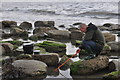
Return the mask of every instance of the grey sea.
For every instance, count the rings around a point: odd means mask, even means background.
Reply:
[[[120,14],[118,12],[119,10],[118,6],[118,2],[5,2],[1,3],[0,14],[1,12],[1,20],[11,20],[19,22],[27,21],[34,22],[38,20],[50,20],[55,21],[57,27],[57,25],[59,25],[63,24],[66,25],[70,25],[76,22],[82,22],[87,24],[91,22],[97,25],[101,25],[101,24],[109,22],[110,23],[118,23],[118,17]]]

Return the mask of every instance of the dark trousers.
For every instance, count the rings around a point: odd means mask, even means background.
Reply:
[[[97,57],[99,55],[102,49],[101,47],[97,45],[97,43],[91,40],[88,41],[84,40],[83,41],[82,45],[89,55],[90,54],[95,54]]]

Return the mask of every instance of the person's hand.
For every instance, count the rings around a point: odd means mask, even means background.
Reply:
[[[77,49],[76,53],[79,53],[81,49]]]

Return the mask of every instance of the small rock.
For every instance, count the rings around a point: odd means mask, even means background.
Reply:
[[[2,55],[4,55],[8,56],[13,55],[11,53],[13,52],[14,46],[10,43],[2,43],[3,48],[5,48],[2,50],[6,52]]]
[[[2,21],[2,28],[12,28],[10,27],[14,25],[17,26],[17,22],[13,21]]]
[[[19,60],[32,60],[32,56],[29,54],[22,54],[18,56],[14,59]]]
[[[42,43],[37,43],[36,46],[42,47],[46,49],[47,52],[56,53],[65,53],[66,51],[66,45],[63,43],[55,41],[45,41]]]
[[[73,63],[70,67],[70,73],[73,75],[85,75],[89,74],[94,73],[99,70],[103,69],[107,67],[109,63],[109,58],[106,56],[98,56],[98,57],[88,60],[78,61]]]
[[[114,24],[110,23],[106,23],[104,24],[102,24],[104,25],[102,26],[109,27]]]
[[[69,31],[61,30],[51,30],[47,32],[48,36],[54,39],[63,40],[64,40],[67,39],[65,40],[70,39],[70,32]]]
[[[105,38],[106,42],[115,41],[116,38],[114,37],[116,36],[110,33],[103,33],[103,34]]]
[[[120,51],[120,41],[118,42],[113,41],[111,42],[106,43],[111,47],[111,51]]]
[[[73,62],[71,59],[67,62],[67,63],[60,68],[60,69],[64,70],[68,69]],[[59,63],[59,65],[63,64],[65,61],[69,59],[69,56],[68,58],[65,54],[61,59]]]
[[[38,55],[38,54],[33,55],[33,59],[36,60],[41,61],[45,63],[49,66],[57,66],[58,62],[59,62],[59,58],[58,54],[52,53],[48,53],[50,54],[42,54]]]
[[[20,25],[21,28],[25,30],[33,29],[32,28],[32,24],[28,22],[22,22]]]
[[[34,24],[35,27],[54,27],[55,23],[54,21],[36,21]]]
[[[65,25],[59,25],[60,28],[65,28]]]

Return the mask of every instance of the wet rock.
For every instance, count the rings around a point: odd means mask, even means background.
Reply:
[[[67,63],[60,68],[60,69],[64,70],[68,69],[73,62],[71,59],[67,62]],[[59,65],[63,64],[65,61],[69,59],[69,56],[68,58],[65,54],[61,59],[59,63]]]
[[[18,60],[22,60],[20,59],[25,60],[32,60],[33,59],[31,55],[29,54],[22,54],[18,56],[14,59]]]
[[[32,24],[28,22],[23,22],[19,25],[22,29],[27,30],[33,29],[32,28]]]
[[[74,31],[75,31],[80,29],[74,27],[72,28],[67,29],[71,32]]]
[[[120,58],[117,59],[119,60],[114,60],[110,61],[115,65],[115,70],[120,70]]]
[[[3,35],[2,33],[2,39],[4,39],[11,38],[11,36],[13,35],[9,34],[4,33]]]
[[[6,66],[9,68],[7,71],[4,71],[3,75],[3,79],[4,78],[10,79],[9,78],[11,79],[12,78],[23,78],[30,77],[34,78],[39,77],[40,78],[46,74],[47,70],[47,65],[44,63],[40,61],[32,60],[17,60],[13,62],[11,66],[11,67]]]
[[[69,31],[61,30],[51,30],[47,32],[48,36],[54,39],[63,40],[64,40],[67,39],[65,40],[70,39],[70,32]]]
[[[10,43],[14,45],[20,46],[24,43],[22,41],[14,40],[12,41],[4,41]]]
[[[59,70],[55,71],[53,71],[57,68],[55,67],[48,67],[47,71],[47,75],[50,76],[52,76],[57,77],[59,74]]]
[[[38,39],[38,35],[32,35],[28,38],[33,41],[37,41]]]
[[[43,43],[39,43],[35,45],[41,47],[42,47],[46,49],[47,52],[60,53],[65,53],[66,51],[66,45],[64,43],[53,41],[44,41]]]
[[[114,37],[116,36],[110,33],[103,33],[103,34],[105,38],[106,42],[115,41],[116,38]]]
[[[2,39],[6,39],[11,37],[11,35],[6,33],[5,33],[3,29],[0,29],[0,35],[2,36],[0,36]]]
[[[109,63],[109,58],[106,56],[98,56],[98,57],[88,60],[78,61],[73,63],[70,67],[70,73],[73,75],[85,75],[89,74],[94,73],[99,70],[103,69],[107,67]]]
[[[103,55],[109,54],[111,50],[111,47],[107,44],[105,44],[103,48],[103,49],[100,54]]]
[[[75,31],[71,31],[70,38],[74,40],[82,40],[82,38],[84,34],[78,30],[73,30]]]
[[[60,28],[65,28],[65,25],[59,25]]]
[[[37,36],[39,40],[43,38],[44,38],[48,37],[47,32],[50,30],[54,30],[54,28],[48,27],[38,27],[40,28],[35,28],[33,32],[34,36]]]
[[[119,35],[116,36],[120,37],[120,32],[116,33]]]
[[[17,26],[17,22],[13,21],[2,21],[2,28],[11,28],[11,26]]]
[[[35,27],[54,27],[55,23],[54,21],[36,21],[34,24]]]
[[[120,78],[120,71],[115,71],[104,75],[103,78],[103,80],[119,80]]]
[[[50,27],[38,27],[40,28],[35,28],[33,32],[33,34],[37,34],[49,32],[47,31],[52,30],[54,29]]]
[[[109,27],[111,31],[112,30],[120,30],[120,25],[115,24],[113,25],[112,25]]]
[[[73,25],[79,25],[83,23],[80,22],[76,22],[78,23],[74,23]]]
[[[22,54],[24,54],[23,47],[22,49],[16,48],[18,49],[15,49],[12,56],[18,56]]]
[[[2,65],[5,66],[3,65],[11,63],[15,60],[14,59],[13,57],[7,57],[9,56],[2,58]]]
[[[113,61],[110,61],[108,65],[108,70],[111,72],[116,70],[116,67]]]
[[[57,66],[57,65],[59,61],[59,56],[58,55],[54,53],[49,53],[51,54],[44,54],[36,55],[38,54],[34,55],[33,54],[33,59],[36,60],[41,61],[45,63],[49,66]]]
[[[41,52],[39,53],[46,54],[47,53],[45,49],[41,47],[35,46],[34,45],[34,50],[39,50]]]
[[[106,23],[104,24],[103,25],[103,26],[108,27],[109,27],[113,25],[112,23]]]
[[[6,52],[2,54],[8,56],[12,55],[14,47],[11,43],[2,43],[2,47],[3,51]],[[4,48],[5,49],[3,49],[3,48]]]
[[[111,51],[120,51],[120,41],[118,42],[113,41],[111,42],[106,43],[111,47]]]
[[[1,44],[0,42],[0,56],[1,56],[6,53],[5,50],[5,49]]]
[[[13,28],[11,31],[12,38],[13,37],[17,37],[25,39],[29,38],[28,37],[28,32],[19,28]]]
[[[108,27],[102,26],[96,26],[100,28],[99,29],[102,31],[109,30],[111,29]]]

